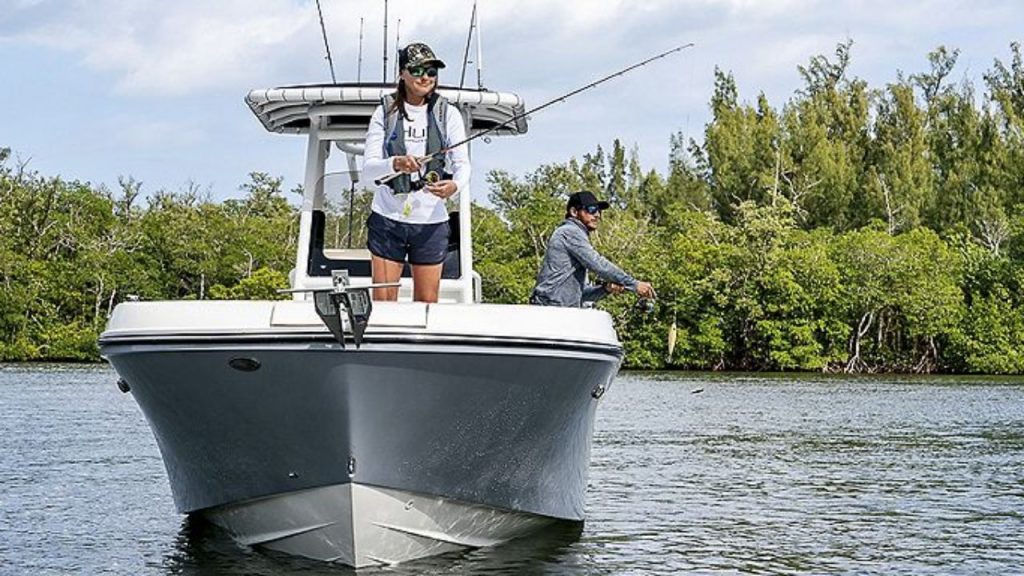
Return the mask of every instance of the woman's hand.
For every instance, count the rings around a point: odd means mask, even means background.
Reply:
[[[420,163],[417,157],[410,155],[392,157],[392,167],[395,172],[410,173],[418,172],[420,168]]]
[[[441,180],[437,182],[426,186],[426,190],[430,193],[443,199],[447,199],[457,192],[458,188],[457,184],[452,180]]]

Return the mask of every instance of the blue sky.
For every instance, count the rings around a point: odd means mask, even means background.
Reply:
[[[734,72],[743,99],[751,101],[762,91],[780,107],[801,84],[796,68],[818,54],[829,54],[848,37],[854,40],[851,72],[878,88],[895,79],[898,70],[909,74],[927,69],[927,53],[941,44],[962,51],[953,79],[979,82],[996,57],[1007,62],[1012,41],[1024,41],[1024,3],[1018,0],[942,1],[692,0],[479,1],[486,87],[520,93],[530,107],[674,45],[693,41],[697,46],[536,114],[525,138],[499,139],[474,148],[474,198],[486,197],[485,172],[499,167],[520,175],[543,164],[582,155],[617,138],[638,148],[644,167],[665,168],[670,135],[676,132],[699,138],[706,122],[715,66]],[[115,187],[119,175],[142,180],[145,192],[182,189],[191,181],[220,199],[237,195],[250,170],[284,176],[288,189],[300,182],[304,155],[302,138],[266,133],[242,101],[249,88],[329,81],[314,2],[303,0],[177,0],[0,0],[0,143],[39,172]],[[397,28],[403,43],[416,40],[428,42],[450,66],[442,80],[457,82],[473,0],[390,0],[391,46]],[[366,18],[363,79],[381,77],[383,0],[322,0],[339,80],[355,80],[360,16]]]

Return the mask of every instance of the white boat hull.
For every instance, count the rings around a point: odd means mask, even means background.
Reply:
[[[312,313],[310,303],[144,303],[119,307],[100,345],[145,413],[162,453],[176,505],[181,512],[202,515],[231,532],[241,543],[357,566],[393,563],[470,547],[491,546],[525,534],[556,520],[579,522],[584,519],[584,496],[594,417],[600,398],[618,370],[622,355],[606,314],[589,311],[544,310],[526,306],[380,306],[360,347],[340,345]],[[555,330],[579,330],[590,320],[589,340],[569,340]],[[541,313],[566,321],[527,330]],[[469,335],[468,326],[487,327]]]
[[[287,493],[208,510],[203,513],[209,521],[227,530],[239,543],[306,557],[358,567],[392,564],[470,548],[493,546],[528,534],[554,522],[553,518],[455,501],[435,496],[351,483],[347,483]]]

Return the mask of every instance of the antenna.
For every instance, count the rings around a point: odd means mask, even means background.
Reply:
[[[396,28],[396,38],[395,45],[397,50],[401,49],[400,37],[401,19],[402,18],[398,18]],[[395,77],[397,78],[400,72],[399,67],[399,63],[396,58],[395,69]]]
[[[476,63],[478,86],[479,89],[483,89],[482,78],[482,70],[483,66],[482,55],[482,46],[481,27],[480,29],[478,14],[476,8],[476,1],[474,1],[474,20],[476,27],[476,32],[477,54]]]
[[[464,86],[465,75],[468,62],[470,46],[472,41],[474,28],[476,27],[477,3],[478,2],[474,1],[467,38],[461,75],[460,80],[459,87],[461,90]]]
[[[316,0],[316,4],[326,53],[326,59],[329,63],[329,67],[333,84],[337,84],[333,61],[329,45],[321,7],[320,0]]]
[[[382,82],[387,83],[388,57],[388,47],[387,43],[388,37],[388,1],[384,0],[384,23],[383,46],[383,75]]]
[[[360,17],[360,28],[358,49],[357,72],[357,82],[361,82],[362,53],[363,45],[363,34],[364,18]]]

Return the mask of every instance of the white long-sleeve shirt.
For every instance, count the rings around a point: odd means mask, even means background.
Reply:
[[[398,221],[417,224],[429,224],[446,222],[449,218],[444,200],[430,193],[425,188],[405,194],[395,194],[391,188],[385,184],[376,188],[371,209],[382,216]],[[379,105],[372,115],[366,137],[362,178],[364,182],[371,182],[383,176],[393,173],[391,157],[385,157],[384,144],[386,126],[383,108]],[[405,143],[407,154],[415,156],[424,156],[426,152],[428,118],[427,105],[413,106],[406,103],[405,108],[409,116],[409,120],[403,120]],[[446,153],[446,166],[451,173],[459,194],[468,194],[471,170],[467,147],[460,146]],[[452,105],[446,116],[446,133],[448,141],[443,146],[463,141],[466,133],[461,113]],[[411,174],[412,179],[418,179],[418,174]]]

